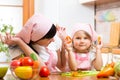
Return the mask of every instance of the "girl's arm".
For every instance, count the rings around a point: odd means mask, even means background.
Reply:
[[[77,62],[75,58],[74,52],[73,52],[72,48],[68,47],[67,46],[68,56],[68,62],[69,66],[72,71],[76,71],[77,69]]]
[[[61,71],[65,71],[66,61],[66,56],[64,52],[63,52],[59,49],[57,52],[58,57],[58,61],[57,66]]]
[[[99,45],[97,45],[96,50],[96,57],[94,61],[93,60],[93,64],[96,70],[101,70],[102,66],[103,66],[103,62],[101,52],[101,46]]]
[[[57,51],[58,55],[58,60],[59,66],[58,67],[63,71],[65,71],[66,63],[66,58],[65,49],[63,45],[62,46],[62,48]],[[61,43],[63,44],[63,42]]]
[[[58,31],[58,35],[62,41],[61,55],[61,62],[63,66],[66,66],[66,61],[68,61],[69,66],[71,70],[77,70],[77,63],[76,62],[74,53],[72,52],[72,48],[71,44],[72,46],[72,41],[70,37],[67,35],[66,30],[64,27],[58,27],[60,26],[57,27]]]
[[[64,40],[64,36],[66,36],[65,28],[63,27],[59,27],[57,24],[57,34],[60,39],[61,39],[62,43],[61,48],[57,51],[58,55],[58,64],[57,64],[59,68],[63,71],[65,70],[66,64],[66,56],[65,52],[64,43],[63,44]],[[64,34],[64,35],[63,36],[63,34]]]

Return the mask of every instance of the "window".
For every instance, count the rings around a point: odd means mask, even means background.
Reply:
[[[5,24],[12,25],[14,28],[14,32],[16,33],[20,31],[22,27],[28,19],[29,17],[33,15],[34,11],[34,0],[0,0],[0,26],[1,28],[3,24]]]

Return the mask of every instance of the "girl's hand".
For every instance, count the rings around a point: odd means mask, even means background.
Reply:
[[[102,36],[100,35],[98,35],[96,48],[99,49],[101,49],[103,45],[102,38]]]
[[[73,51],[73,48],[72,43],[69,43],[69,45],[66,41],[64,44],[65,48],[68,52],[71,51]]]
[[[103,45],[102,41],[101,40],[101,44],[97,44],[96,46],[96,50],[101,50],[101,49]]]

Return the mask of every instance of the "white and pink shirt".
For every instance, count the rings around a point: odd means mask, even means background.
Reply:
[[[75,53],[75,57],[77,62],[77,66],[78,70],[91,70],[93,68],[92,63],[92,62],[95,58],[95,53],[90,52],[88,53]]]

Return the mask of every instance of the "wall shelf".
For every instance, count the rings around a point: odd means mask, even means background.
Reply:
[[[99,5],[111,3],[120,1],[118,0],[93,0],[95,1],[92,0],[87,2],[81,3],[87,5],[92,5],[96,4],[98,6]]]

